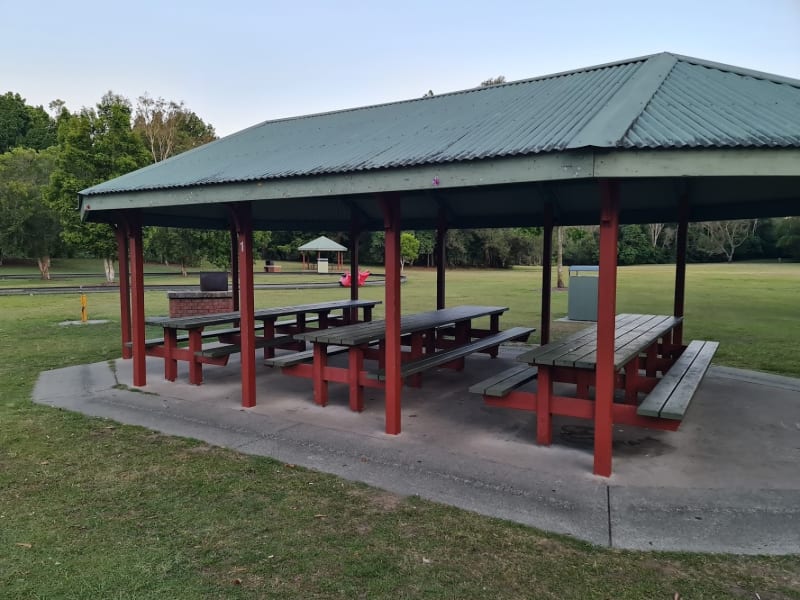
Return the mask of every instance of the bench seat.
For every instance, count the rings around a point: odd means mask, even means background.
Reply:
[[[205,349],[201,351],[195,352],[195,356],[200,356],[206,358],[220,358],[241,352],[241,344],[224,344],[226,345],[217,346]],[[255,337],[255,348],[261,348],[276,346],[288,343],[292,341],[291,335],[282,335],[268,340],[261,337]]]
[[[638,415],[674,420],[682,420],[686,411],[704,376],[718,347],[719,342],[695,340],[689,344],[678,359],[661,379],[636,410]]]
[[[204,330],[201,334],[202,339],[212,339],[220,336],[235,335],[240,333],[240,327],[231,327],[223,329]],[[157,338],[150,338],[145,340],[145,348],[151,348],[157,346],[163,345],[164,341],[162,336]],[[275,329],[297,325],[297,319],[275,321]],[[189,338],[189,334],[182,334],[177,336],[176,341],[179,343],[188,342]],[[319,316],[312,316],[305,319],[305,324],[313,323],[319,321]],[[255,331],[262,331],[264,328],[264,323],[255,325]],[[132,343],[128,342],[127,346],[132,348]]]
[[[511,391],[535,379],[538,373],[538,368],[524,364],[520,364],[501,372],[473,385],[469,388],[469,392],[494,397],[504,397]]]
[[[526,341],[535,328],[515,327],[510,329],[489,335],[464,345],[431,354],[416,360],[402,363],[401,368],[401,376],[406,377],[465,357],[471,354],[482,351],[509,341]],[[385,369],[367,374],[371,379],[386,380]]]
[[[313,349],[282,355],[277,357],[265,359],[263,363],[267,366],[283,368],[302,363],[313,359]],[[327,347],[327,356],[331,356],[349,351],[347,346],[341,346],[331,345]]]

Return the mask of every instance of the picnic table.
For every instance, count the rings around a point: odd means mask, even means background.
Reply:
[[[439,366],[463,370],[465,356],[475,352],[485,352],[496,358],[498,345],[509,340],[526,339],[533,329],[520,327],[500,332],[499,318],[509,308],[494,306],[460,306],[402,316],[400,323],[401,338],[408,350],[402,351],[401,373],[411,385],[418,386],[423,371]],[[313,346],[312,350],[265,360],[266,365],[282,368],[284,373],[313,379],[314,385],[314,401],[323,407],[328,402],[328,382],[343,383],[349,385],[349,406],[354,411],[363,411],[363,391],[365,387],[384,388],[385,334],[386,321],[380,320],[349,325],[327,330],[316,330],[293,335],[295,339],[310,342]],[[328,366],[328,359],[332,354],[348,353],[348,364],[345,368]],[[489,316],[489,329],[473,328],[473,320]],[[368,371],[364,369],[365,359],[378,361],[378,370]]]
[[[614,370],[616,375],[615,387],[623,392],[622,397],[612,406],[612,418],[615,423],[670,430],[676,430],[709,365],[718,344],[714,342],[694,341],[686,347],[677,342],[675,331],[682,325],[683,317],[656,315],[620,314],[615,320]],[[557,415],[591,419],[595,418],[595,406],[589,390],[595,385],[597,362],[597,329],[596,325],[561,340],[549,343],[520,354],[516,359],[525,364],[470,387],[471,391],[483,394],[489,405],[537,412],[537,442],[548,445],[552,437],[552,416]],[[553,394],[553,383],[575,383],[575,397]],[[538,379],[536,392],[523,391],[515,389],[534,378]],[[646,397],[640,402],[642,393]]]
[[[173,318],[155,317],[147,319],[145,324],[162,327],[164,337],[145,340],[146,354],[164,358],[166,380],[174,381],[177,376],[177,360],[189,362],[189,382],[198,385],[202,383],[202,364],[225,365],[230,355],[241,351],[240,314],[237,310],[231,312]],[[363,300],[342,300],[259,309],[255,311],[256,330],[262,333],[256,339],[256,346],[264,349],[266,359],[273,356],[275,347],[298,347],[298,342],[292,339],[293,334],[308,331],[310,323],[315,323],[320,330],[336,325],[347,325],[358,322],[358,310],[363,311],[363,321],[370,321],[372,317],[372,308],[381,301]],[[223,344],[203,349],[203,340],[215,339]],[[207,330],[205,328],[228,324],[228,328]],[[182,342],[188,342],[188,347],[179,347]],[[331,315],[335,311],[341,311],[341,316]],[[292,316],[290,320],[277,320]]]

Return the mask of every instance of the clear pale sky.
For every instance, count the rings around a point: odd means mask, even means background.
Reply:
[[[800,79],[800,0],[562,0],[558,1],[456,0],[349,1],[295,0],[291,2],[140,0],[125,3],[88,1],[24,3],[17,0],[0,0],[0,93],[17,92],[34,106],[62,98],[71,110],[94,105],[110,89],[134,101],[143,93],[183,102],[223,136],[265,120],[419,97],[429,90],[439,93],[474,87],[487,78],[503,74],[509,81],[667,51]]]

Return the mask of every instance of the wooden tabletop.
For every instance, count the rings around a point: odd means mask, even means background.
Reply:
[[[620,368],[672,329],[682,322],[682,317],[654,315],[620,314],[615,318],[615,349],[614,358],[615,368]],[[565,339],[544,345],[521,354],[516,358],[520,361],[535,365],[560,366],[588,369],[596,368],[597,325],[593,325]]]
[[[508,307],[490,306],[475,306],[467,305],[401,316],[400,330],[402,334],[406,334],[436,328],[485,316],[499,315],[508,310]],[[345,346],[355,346],[377,342],[385,338],[385,320],[380,320],[349,325],[323,330],[317,330],[293,335],[294,339]]]
[[[370,307],[380,304],[380,301],[366,300],[343,300],[259,309],[254,312],[255,320],[264,320],[303,313],[321,313],[339,309]],[[231,323],[240,320],[241,316],[238,311],[224,313],[172,318],[155,317],[144,320],[149,325],[153,325],[175,329],[195,329],[207,326]]]

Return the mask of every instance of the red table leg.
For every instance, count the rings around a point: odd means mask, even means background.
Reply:
[[[202,351],[202,328],[189,330],[189,349],[190,353],[189,370],[189,382],[196,385],[201,385],[203,381],[202,363],[197,360],[195,353]]]
[[[422,358],[423,354],[423,350],[424,332],[416,332],[411,334],[411,350],[410,361],[413,361]],[[418,373],[408,377],[407,380],[408,385],[412,387],[421,387],[422,383],[422,373]]]
[[[264,323],[263,337],[268,340],[273,340],[276,334],[275,327],[276,318],[266,319],[265,318]],[[268,344],[264,348],[264,358],[273,358],[275,355],[275,347]]]
[[[314,343],[313,348],[313,363],[314,399],[315,403],[321,406],[326,406],[328,401],[328,384],[324,377],[324,372],[327,365],[327,344],[319,343]]]
[[[364,357],[362,348],[354,346],[349,348],[348,355],[348,371],[349,399],[350,409],[357,412],[362,412],[364,407],[363,398],[363,388],[359,382],[360,375],[363,368]]]
[[[637,356],[625,365],[625,402],[629,404],[636,404],[638,399],[639,379],[639,357]]]
[[[163,330],[164,344],[164,364],[165,372],[164,376],[167,381],[175,381],[177,377],[177,361],[174,357],[175,350],[177,347],[177,331],[174,329],[165,327]]]
[[[541,445],[550,445],[552,441],[552,431],[551,400],[553,387],[549,365],[540,365],[538,369],[536,413],[537,419],[537,443]]]

